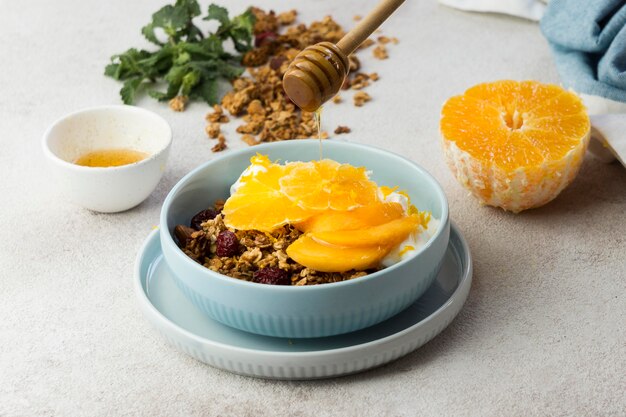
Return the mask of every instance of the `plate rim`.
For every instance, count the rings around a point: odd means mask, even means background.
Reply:
[[[462,306],[465,302],[472,282],[473,268],[473,260],[466,240],[454,222],[450,221],[451,234],[455,234],[460,243],[459,256],[466,258],[465,265],[461,265],[461,277],[455,290],[445,302],[438,309],[422,320],[400,331],[384,337],[367,342],[333,349],[292,352],[265,350],[241,347],[212,340],[196,334],[180,326],[169,319],[153,305],[142,285],[141,268],[142,262],[146,256],[148,246],[155,240],[160,247],[159,232],[160,227],[156,227],[145,239],[141,246],[135,259],[133,283],[134,290],[145,318],[154,325],[158,325],[157,330],[162,331],[166,330],[176,335],[200,344],[204,347],[210,347],[248,355],[254,355],[258,358],[273,359],[298,359],[313,357],[319,357],[344,354],[352,352],[360,352],[382,344],[391,342],[417,330],[419,327],[423,327],[443,314],[455,304],[460,302]],[[293,338],[280,338],[289,340]]]

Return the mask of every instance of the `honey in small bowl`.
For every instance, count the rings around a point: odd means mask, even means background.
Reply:
[[[147,153],[135,150],[123,148],[117,149],[106,149],[90,152],[79,157],[74,163],[78,165],[89,167],[113,167],[127,165],[139,162],[150,156]]]

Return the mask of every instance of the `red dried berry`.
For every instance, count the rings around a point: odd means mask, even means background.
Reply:
[[[287,57],[280,55],[282,56],[274,57],[270,60],[269,65],[272,70],[276,70],[280,69],[280,68],[285,61],[287,61]]]
[[[216,241],[217,247],[216,252],[217,256],[224,257],[230,257],[238,255],[240,251],[240,244],[238,239],[236,235],[230,231],[226,230],[221,232],[218,236]]]
[[[253,275],[253,278],[255,282],[263,284],[276,285],[291,285],[291,281],[288,273],[280,268],[274,267],[265,267],[265,268],[255,271]]]
[[[255,37],[255,47],[258,47],[262,45],[270,43],[275,42],[277,38],[277,34],[274,32],[268,31],[257,34]]]
[[[198,213],[192,217],[190,224],[191,227],[197,230],[202,230],[201,224],[206,221],[215,218],[217,214],[218,214],[216,210],[209,208],[210,209],[203,210]]]

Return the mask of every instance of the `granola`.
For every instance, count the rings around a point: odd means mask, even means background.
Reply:
[[[339,134],[350,133],[351,131],[351,129],[349,127],[340,125],[340,126],[337,127],[334,132],[335,134]]]
[[[371,96],[367,93],[362,91],[358,91],[358,92],[354,94],[353,98],[355,106],[359,107],[363,106],[364,103],[367,102],[371,100]]]
[[[180,112],[184,111],[189,100],[187,96],[176,96],[169,101],[169,106],[173,111]]]
[[[388,54],[387,49],[384,45],[385,44],[381,44],[377,46],[376,46],[373,51],[373,56],[378,59],[383,60],[388,58]]]
[[[289,258],[285,251],[288,246],[300,237],[302,233],[290,225],[284,226],[270,233],[251,230],[246,231],[230,229],[236,236],[239,241],[238,255],[232,256],[218,256],[218,236],[223,232],[229,230],[224,224],[223,217],[219,212],[223,206],[223,202],[219,201],[214,207],[216,211],[216,216],[201,223],[201,230],[196,230],[187,226],[181,225],[176,227],[175,232],[179,245],[187,256],[211,270],[231,277],[248,281],[254,281],[254,273],[265,268],[278,268],[288,273],[292,284],[296,286],[322,284],[342,281],[362,277],[376,270],[360,271],[337,272],[333,273],[316,271],[299,264]]]
[[[209,138],[214,139],[218,138],[221,129],[219,123],[211,123],[206,126],[206,132],[209,137]]]
[[[324,41],[336,43],[346,34],[339,24],[329,16],[308,25],[296,23],[297,10],[277,14],[272,11],[267,12],[259,8],[251,8],[257,20],[254,27],[255,47],[244,55],[242,62],[247,68],[247,75],[235,79],[232,83],[232,90],[224,95],[221,101],[206,118],[208,123],[225,123],[229,120],[224,110],[234,117],[241,118],[242,123],[236,129],[244,142],[251,146],[261,143],[300,138],[311,138],[317,136],[317,128],[312,113],[303,112],[292,103],[285,93],[282,86],[282,78],[289,64],[301,50],[311,45]],[[377,73],[367,74],[360,71],[361,63],[353,53],[350,57],[350,73],[341,89],[362,90],[378,79]],[[369,99],[369,95],[364,96],[355,93],[355,105],[360,106]],[[380,36],[374,53],[392,38]],[[217,127],[211,126],[206,129],[207,135],[212,138],[216,138]],[[212,148],[214,152],[226,149],[225,140]],[[368,39],[362,44],[360,49],[366,48],[376,43],[373,39]],[[338,97],[332,101],[339,104],[342,99]],[[322,138],[328,137],[328,132],[322,132]]]

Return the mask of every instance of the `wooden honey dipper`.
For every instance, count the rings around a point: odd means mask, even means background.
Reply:
[[[292,101],[303,110],[312,112],[316,110],[339,91],[349,71],[349,63],[348,56],[378,28],[405,0],[382,0],[362,21],[335,44],[328,42],[323,42],[307,47],[296,56],[285,72],[283,79],[284,90]]]

